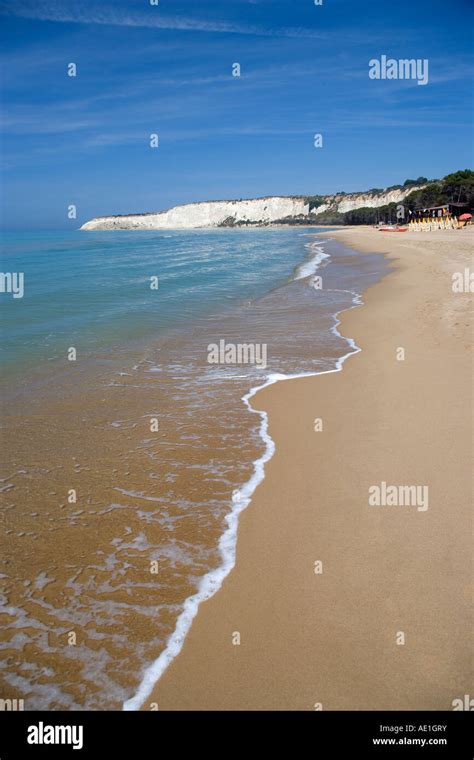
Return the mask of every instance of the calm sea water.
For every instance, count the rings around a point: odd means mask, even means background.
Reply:
[[[1,294],[2,332],[0,355],[5,371],[34,369],[47,361],[64,357],[69,346],[74,346],[82,355],[125,342],[163,334],[169,329],[196,323],[245,299],[251,300],[286,282],[305,255],[303,230],[251,230],[75,232],[10,233],[4,236],[1,259],[1,271],[24,273],[24,297],[15,299],[10,294]],[[150,288],[152,277],[158,277],[158,291]]]
[[[333,370],[356,347],[338,333],[336,315],[360,302],[359,295],[387,271],[382,256],[358,254],[330,239],[321,240],[300,229],[59,233],[9,235],[4,244],[2,272],[24,272],[24,298],[1,294],[3,382],[3,470],[0,480],[4,530],[0,537],[1,697],[25,699],[26,709],[120,709],[123,704],[135,710],[146,698],[151,685],[180,647],[201,600],[217,590],[234,563],[238,512],[247,505],[272,448],[261,416],[247,394],[270,377]],[[266,344],[268,366],[208,364],[207,346],[223,340],[227,343]],[[77,362],[66,359],[70,346],[77,348]],[[158,291],[149,288],[152,277],[159,277]],[[322,277],[322,288],[315,288],[314,275]]]

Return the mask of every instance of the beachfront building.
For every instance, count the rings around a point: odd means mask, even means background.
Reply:
[[[416,209],[413,211],[409,211],[410,216],[409,229],[413,231],[429,231],[443,229],[458,229],[463,226],[457,218],[462,214],[466,204],[454,203],[449,203],[439,206]]]

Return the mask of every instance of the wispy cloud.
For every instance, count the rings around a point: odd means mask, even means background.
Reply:
[[[244,35],[300,38],[300,37],[321,39],[326,36],[311,28],[289,27],[272,28],[259,25],[238,24],[233,22],[200,19],[187,16],[171,16],[164,13],[159,6],[149,6],[146,12],[131,12],[124,9],[108,6],[97,7],[86,3],[78,3],[66,9],[63,3],[50,0],[38,2],[4,0],[0,5],[1,14],[36,20],[87,25],[103,25],[185,31],[215,33],[228,33]]]
[[[66,134],[71,132],[76,133],[80,131],[93,129],[99,127],[100,123],[96,120],[88,119],[46,119],[47,113],[44,111],[41,112],[42,120],[38,120],[38,109],[30,111],[26,109],[16,109],[16,113],[2,116],[0,120],[0,131],[4,134],[8,134],[23,135],[27,134],[44,135]]]

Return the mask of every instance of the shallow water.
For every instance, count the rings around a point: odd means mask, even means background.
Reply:
[[[330,240],[322,243],[300,229],[153,233],[80,233],[79,237],[55,236],[50,247],[43,235],[38,246],[30,239],[24,249],[17,240],[9,254],[10,271],[25,271],[25,315],[14,321],[23,300],[7,303],[5,354],[7,369],[3,383],[5,470],[0,486],[4,503],[2,643],[2,696],[25,698],[26,708],[120,709],[126,700],[132,706],[145,672],[165,650],[172,656],[190,620],[182,612],[194,595],[213,593],[232,562],[236,523],[232,516],[246,503],[245,487],[255,476],[255,464],[267,451],[259,415],[252,413],[242,397],[276,373],[285,375],[330,371],[353,347],[335,331],[335,314],[358,303],[358,296],[387,270],[382,256],[357,254]],[[268,364],[208,364],[209,344],[257,344],[266,346]],[[77,362],[67,362],[64,351],[71,346],[79,347]],[[157,273],[159,290],[151,293],[147,278]],[[315,287],[314,276],[322,276],[322,288]],[[177,620],[181,620],[180,634],[173,637]],[[46,275],[57,267],[54,283]]]

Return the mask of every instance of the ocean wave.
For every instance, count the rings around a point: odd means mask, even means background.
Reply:
[[[315,274],[324,260],[330,258],[329,254],[325,253],[323,247],[319,241],[316,243],[311,243],[304,246],[313,254],[311,259],[304,262],[297,268],[294,279],[296,280],[303,279]]]

